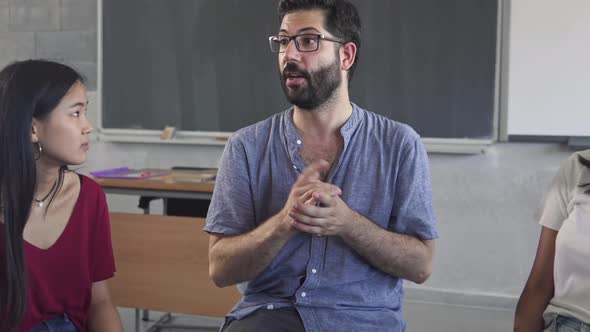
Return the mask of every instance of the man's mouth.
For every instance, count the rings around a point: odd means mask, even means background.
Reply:
[[[296,72],[287,72],[284,74],[285,80],[285,84],[289,87],[295,87],[301,85],[305,80],[305,78],[303,74]]]

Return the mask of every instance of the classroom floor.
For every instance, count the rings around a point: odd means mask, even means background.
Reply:
[[[406,301],[404,308],[404,316],[408,324],[407,332],[428,332],[432,331],[449,332],[503,332],[512,330],[514,312],[512,308],[502,309],[494,309],[478,307],[471,307],[432,303]],[[186,330],[167,328],[158,331],[162,332],[179,332],[183,331],[202,332],[216,331],[223,319],[198,316],[174,315],[173,323],[177,324],[198,325],[210,327],[208,329],[198,328]],[[134,332],[135,310],[121,308],[119,311],[122,317],[125,332]],[[154,321],[161,317],[162,313],[156,312],[150,312],[150,321],[141,323],[141,332],[147,331]]]

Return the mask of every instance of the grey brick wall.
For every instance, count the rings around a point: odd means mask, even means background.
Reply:
[[[97,5],[96,0],[0,0],[0,68],[16,60],[39,58],[55,60],[68,64],[80,71],[87,79],[88,90],[96,90],[97,64]]]

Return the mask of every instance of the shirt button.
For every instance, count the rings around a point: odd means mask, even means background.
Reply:
[[[297,166],[295,165],[293,165],[293,167],[296,171],[297,170]]]
[[[304,292],[302,292],[301,295],[301,297],[306,297],[307,294]]]
[[[315,274],[317,273],[317,270],[316,269],[312,269],[312,273]]]
[[[302,141],[301,140],[297,140],[296,143],[299,145],[301,145]]]
[[[268,304],[270,305],[267,305],[267,309],[270,310],[274,309],[274,306],[272,304]]]

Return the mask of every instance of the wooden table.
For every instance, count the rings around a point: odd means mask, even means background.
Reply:
[[[169,170],[155,169],[142,169],[144,173],[150,172],[155,173],[164,171],[168,173],[162,176],[141,178],[94,178],[106,193],[115,194],[131,195],[141,197],[164,198],[164,211],[166,211],[167,199],[187,199],[210,200],[213,192],[217,169],[200,169],[196,170],[176,169]],[[164,309],[177,312],[188,312],[184,310],[179,310],[173,305],[167,305],[174,302],[169,301],[160,307],[154,307],[147,302],[145,306],[137,305],[145,309]],[[112,219],[113,240],[115,243],[120,233],[120,221],[116,218]],[[166,326],[172,328],[186,328],[188,327],[171,324],[163,324],[163,322],[157,322],[154,327]],[[139,331],[139,309],[136,309],[136,331]],[[135,215],[139,220],[153,220],[152,216],[142,217]],[[143,310],[143,320],[148,321],[148,310]],[[149,214],[149,202],[144,209],[144,214]],[[237,302],[235,295],[228,299],[233,303]],[[122,261],[126,255],[119,255],[118,260]],[[143,303],[145,299],[136,299],[138,304]],[[170,228],[177,227],[177,224],[168,224]],[[208,267],[198,266],[203,269],[208,273]],[[177,218],[173,218],[167,221],[182,220]],[[120,288],[115,295],[118,299]],[[171,245],[172,248],[178,249],[178,246]],[[171,274],[171,279],[175,274],[173,270]],[[210,314],[210,312],[201,312],[201,314]],[[238,294],[234,287],[233,294]],[[124,279],[124,276],[115,279]],[[134,215],[128,215],[127,219]],[[142,241],[148,240],[142,237]],[[123,301],[120,305],[126,305]],[[223,309],[229,310],[227,306]],[[220,314],[221,310],[215,313]],[[166,317],[170,317],[169,313]]]
[[[134,214],[110,212],[112,239],[117,271],[114,278],[109,280],[112,300],[117,306],[217,317],[224,317],[239,300],[241,296],[236,287],[217,288],[209,277],[209,265],[207,253],[210,236],[201,230],[205,224],[205,219],[200,218]],[[158,331],[163,328],[176,330],[181,329],[195,330],[196,326],[171,324],[172,316],[168,313],[150,327],[149,331]],[[135,322],[135,331],[140,332],[140,323],[139,310],[136,309]],[[220,327],[214,327],[210,330],[217,331]],[[203,325],[199,329],[207,329]]]
[[[97,178],[94,178],[102,187],[106,193],[141,196],[148,196],[166,198],[210,199],[212,195],[215,181],[214,178],[218,169],[186,170],[176,170],[172,169],[167,175],[142,179]],[[146,172],[150,171],[152,172],[163,171],[160,169],[145,169]]]

